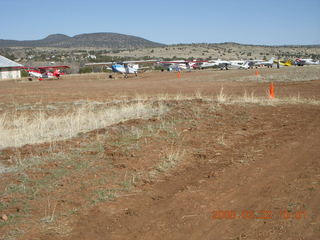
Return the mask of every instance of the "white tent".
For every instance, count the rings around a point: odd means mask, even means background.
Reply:
[[[15,62],[11,60],[0,55],[0,80],[8,79],[12,79],[21,78],[21,74],[20,67],[22,67],[22,65]]]

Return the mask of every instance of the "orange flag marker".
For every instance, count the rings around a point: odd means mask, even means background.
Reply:
[[[269,92],[269,96],[271,99],[275,98],[274,91],[274,87],[273,82],[270,83]]]
[[[178,71],[178,76],[179,80],[181,77],[181,73],[182,72]]]
[[[258,76],[259,76],[259,72],[260,71],[256,70],[255,75]]]

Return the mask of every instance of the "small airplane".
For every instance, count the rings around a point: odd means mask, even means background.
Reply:
[[[241,66],[247,61],[241,60],[231,60],[229,61],[231,65],[231,66],[236,68],[240,68],[240,66]]]
[[[254,64],[255,67],[258,67],[265,66],[269,68],[272,68],[274,63],[275,58],[272,58],[268,61],[256,61]]]
[[[63,75],[66,73],[61,72],[61,69],[66,69],[71,67],[64,65],[62,66],[54,66],[36,67],[24,67],[28,73],[30,77],[29,80],[32,80],[32,78],[39,78],[37,79],[41,81],[45,78],[55,78],[59,79],[61,75]]]
[[[224,69],[228,70],[229,68],[227,67],[231,66],[231,62],[229,61],[227,61],[219,59],[218,60],[214,60],[202,61],[204,62],[199,65],[200,70],[201,69],[210,68],[218,67],[222,70]]]
[[[213,61],[220,69],[221,70],[226,69],[224,70],[229,70],[229,67],[233,64],[229,61],[219,59],[215,61]]]
[[[215,62],[209,61],[207,62],[205,62],[197,64],[197,68],[201,69],[210,68],[216,67],[219,65]]]
[[[192,60],[193,61],[185,60],[175,60],[171,61],[159,61],[156,63],[161,64],[164,66],[169,70],[167,71],[178,70],[176,71],[185,70],[191,71],[191,69],[195,69],[199,67],[198,64],[201,63],[205,63],[208,61]]]
[[[274,60],[274,63],[277,64],[278,64],[282,66],[292,66],[293,64],[294,63],[290,60],[285,60],[287,61],[281,60]]]
[[[242,69],[246,69],[253,68],[254,64],[255,63],[249,60],[230,60],[230,66],[231,68]]]
[[[255,64],[250,61],[243,61],[243,63],[238,62],[238,64],[233,64],[232,66],[237,68],[240,69],[248,69],[253,68],[254,65]]]
[[[306,65],[319,65],[320,63],[319,59],[318,61],[313,59],[307,59],[297,58],[295,61],[295,65],[301,66]]]
[[[128,76],[128,74],[135,74],[136,77],[138,73],[138,72],[144,69],[149,68],[147,67],[139,67],[139,63],[151,63],[158,62],[155,60],[142,60],[140,61],[125,61],[117,63],[115,62],[109,62],[91,63],[84,64],[87,66],[107,66],[107,69],[111,70],[116,73],[122,73],[126,79]]]
[[[226,61],[228,60],[223,60],[217,59],[219,60],[211,60],[202,64],[201,63],[200,69],[208,68],[213,67],[217,67],[221,69],[219,70],[229,70],[230,68],[243,69],[249,69],[250,67],[250,61],[238,60],[234,60]]]

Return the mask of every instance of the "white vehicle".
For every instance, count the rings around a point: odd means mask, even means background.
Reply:
[[[275,58],[272,58],[268,61],[256,61],[254,64],[255,67],[258,67],[265,66],[269,68],[272,68],[274,63]]]
[[[299,58],[295,60],[297,61],[295,62],[299,63],[297,65],[303,66],[304,65],[319,65],[320,63],[320,61],[319,60],[309,59],[305,59]]]
[[[248,61],[244,61],[243,64],[239,65],[238,66],[239,69],[248,69],[253,67],[253,66],[252,62]]]
[[[223,69],[228,70],[229,68],[230,65],[231,67],[231,62],[229,61],[218,59],[216,60],[209,60],[206,64],[205,62],[201,64],[201,68],[203,69],[204,68],[215,67],[219,67],[222,71]]]
[[[246,62],[243,60],[230,60],[231,66],[235,68],[240,68],[240,66],[241,66]]]
[[[192,61],[186,60],[174,60],[172,61],[159,61],[158,64],[160,64],[167,68],[169,71],[172,70],[178,70],[176,71],[185,70],[189,70],[193,69],[197,67],[197,64],[204,63],[208,62],[207,61],[203,61],[193,60]]]
[[[71,67],[65,65],[63,66],[53,66],[35,67],[25,67],[25,68],[28,73],[30,77],[29,80],[32,80],[32,78],[38,78],[38,80],[42,80],[45,78],[54,78],[58,79],[62,76],[60,75],[64,75],[66,73],[61,72],[61,69],[66,69]]]
[[[135,74],[137,77],[138,72],[143,69],[145,69],[145,67],[139,67],[139,64],[137,63],[149,63],[156,62],[156,60],[142,60],[140,61],[126,61],[118,63],[113,62],[109,62],[91,63],[84,64],[87,66],[107,66],[107,69],[109,69],[113,71],[114,72],[123,74],[126,79],[128,76],[128,74]],[[111,67],[111,68],[109,67],[110,65]]]
[[[218,64],[217,63],[208,61],[209,62],[204,62],[200,64],[199,63],[199,68],[202,69],[214,67],[218,66]]]
[[[224,60],[217,59],[219,60],[211,60],[207,62],[202,63],[200,67],[201,68],[218,67],[222,70],[224,69],[227,70],[231,68],[240,69],[248,69],[250,66],[250,61],[238,60],[232,60],[228,61]]]

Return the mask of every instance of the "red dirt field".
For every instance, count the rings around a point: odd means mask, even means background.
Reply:
[[[0,165],[13,170],[0,173],[0,239],[86,240],[113,239],[208,239],[212,240],[275,239],[309,240],[320,239],[320,103],[320,80],[275,82],[275,98],[294,96],[319,101],[313,103],[265,105],[253,104],[224,104],[215,100],[209,101],[200,96],[216,96],[223,86],[224,94],[241,96],[246,92],[265,97],[270,82],[252,78],[256,71],[200,71],[182,74],[182,78],[178,79],[175,73],[146,73],[136,78],[109,80],[103,75],[66,76],[63,80],[36,82],[0,82],[0,113],[16,111],[28,112],[33,107],[60,104],[61,111],[79,100],[84,100],[105,102],[126,97],[134,99],[136,95],[179,94],[191,95],[198,91],[202,93],[190,100],[160,100],[170,110],[164,114],[147,119],[133,119],[92,131],[67,140],[0,150]],[[260,69],[261,75],[275,74],[287,74],[287,69]],[[233,81],[237,78],[248,77],[249,81]]]
[[[40,102],[44,103],[53,102],[62,102],[73,101],[81,99],[98,100],[104,101],[112,97],[127,96],[133,96],[137,94],[144,94],[148,95],[165,93],[172,94],[182,93],[185,94],[193,94],[197,90],[206,95],[217,95],[223,86],[225,94],[242,95],[246,91],[249,93],[253,92],[257,96],[265,96],[269,83],[265,81],[255,80],[255,70],[206,71],[184,72],[179,80],[176,72],[166,72],[160,73],[146,72],[137,77],[130,77],[127,81],[120,76],[116,80],[108,79],[106,74],[95,74],[72,76],[66,76],[61,80],[46,80],[41,82],[34,80],[33,82],[23,81],[16,82],[12,81],[0,82],[1,86],[0,91],[0,103],[33,103]],[[295,96],[299,93],[300,97],[317,98],[319,97],[317,90],[318,82],[314,81],[303,82],[303,76],[297,81],[276,82],[276,93],[278,97]],[[260,69],[259,71],[262,78],[270,75],[275,76],[285,76],[289,74],[291,69]],[[320,74],[320,69],[316,68],[316,74]],[[242,81],[234,81],[232,80],[243,79]],[[247,76],[250,81],[245,81]],[[308,71],[304,70],[307,76]]]

